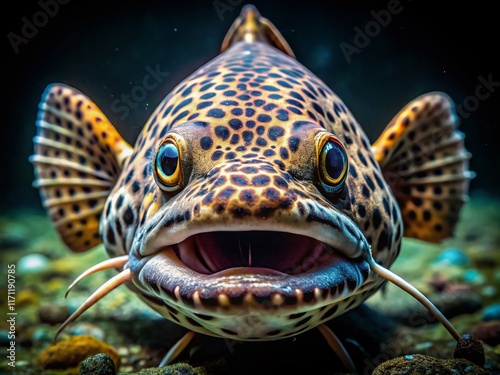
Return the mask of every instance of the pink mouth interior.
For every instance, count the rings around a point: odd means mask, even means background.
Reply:
[[[180,260],[194,271],[204,274],[212,274],[225,270],[239,267],[261,269],[270,269],[291,275],[303,273],[333,257],[332,249],[317,240],[304,236],[290,233],[259,231],[247,231],[243,232],[211,232],[197,234],[188,238],[175,246],[175,251]]]

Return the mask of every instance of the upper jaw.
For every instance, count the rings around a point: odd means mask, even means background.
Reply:
[[[215,225],[206,225],[204,230],[190,230],[189,221],[185,223],[180,231],[184,234],[172,240],[169,231],[154,230],[149,237],[145,235],[141,251],[131,251],[130,266],[138,287],[168,303],[196,306],[196,310],[206,311],[216,309],[225,304],[233,306],[268,304],[284,307],[302,305],[307,307],[330,304],[352,294],[364,284],[370,273],[368,259],[371,255],[370,247],[360,230],[345,216],[338,231],[321,222],[305,222],[295,227],[293,232],[283,230],[284,225],[259,225],[251,220],[244,225],[219,223]],[[264,237],[254,245],[261,246],[274,237],[280,242],[287,242],[279,250],[282,256],[292,255],[290,259],[284,259],[282,266],[276,258],[267,264],[266,257],[274,248],[271,244],[260,251],[254,248],[252,264],[244,259],[249,253],[235,255],[238,250],[233,247],[240,235],[247,238],[253,234]],[[214,250],[213,258],[204,258],[204,263],[192,258],[196,246],[201,246],[202,251]],[[294,246],[308,247],[307,252],[298,251]],[[285,252],[287,245],[291,252]]]
[[[261,217],[254,215],[241,218],[237,218],[228,210],[215,214],[211,208],[202,206],[196,216],[183,209],[176,210],[174,204],[164,206],[151,220],[151,225],[139,229],[139,233],[135,237],[131,252],[136,253],[138,257],[145,257],[156,253],[168,246],[179,244],[188,238],[201,233],[216,232],[230,232],[268,231],[289,233],[309,237],[330,246],[348,258],[355,258],[369,255],[371,250],[369,245],[363,233],[351,219],[341,212],[332,207],[319,206],[313,199],[304,199],[303,205],[307,207],[305,213],[300,214],[294,210],[279,210],[270,217]],[[184,212],[184,216],[175,211]]]

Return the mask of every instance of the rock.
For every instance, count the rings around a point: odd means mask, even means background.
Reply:
[[[194,368],[186,363],[177,363],[172,365],[161,368],[150,368],[144,369],[138,372],[130,375],[206,375],[207,373],[205,369],[201,367]]]
[[[99,340],[104,340],[105,335],[103,329],[97,326],[87,322],[79,322],[72,325],[68,328],[67,332],[71,335],[86,335],[91,336]]]
[[[432,296],[430,299],[432,303],[439,307],[440,311],[449,319],[464,314],[471,314],[481,309],[482,305],[482,298],[477,292],[464,290],[460,290],[456,292],[445,292],[441,293],[437,296]],[[437,321],[427,309],[416,300],[410,300],[407,304],[399,306],[395,308],[384,311],[385,315],[399,322],[409,326],[415,326],[415,322],[426,322],[431,323]]]
[[[114,363],[111,357],[103,353],[98,354],[93,356],[86,359],[81,363],[80,368],[79,375],[115,375],[116,373]]]
[[[37,344],[44,343],[49,343],[53,338],[53,332],[48,329],[44,328],[37,328],[34,332],[32,336],[32,340]]]
[[[483,312],[483,316],[482,319],[483,321],[500,320],[500,304],[494,304],[485,308]]]
[[[485,281],[485,276],[481,273],[475,269],[470,269],[466,270],[463,277],[464,281],[477,285],[483,284]]]
[[[56,305],[51,303],[50,305],[46,305],[42,306],[38,309],[38,313],[39,317],[41,323],[46,323],[51,325],[55,325],[64,322],[69,316],[69,310],[67,306]]]
[[[36,274],[41,272],[45,270],[49,263],[49,259],[45,256],[41,254],[29,254],[19,259],[16,266],[16,273],[20,276],[24,276],[30,274]]]
[[[500,320],[491,320],[493,321],[481,322],[475,326],[474,335],[480,340],[484,342],[489,345],[494,346],[500,345]]]
[[[480,367],[464,359],[450,359],[446,360],[418,354],[413,355],[407,355],[384,362],[375,368],[372,375],[398,375],[402,374],[421,375],[431,375],[435,374],[446,375],[467,374],[474,375],[487,375],[487,372]]]
[[[468,262],[468,258],[466,254],[462,251],[454,248],[455,249],[450,249],[446,250],[440,254],[437,258],[435,262],[440,263],[447,264],[451,264],[459,266],[465,266]]]
[[[485,356],[483,347],[479,340],[474,336],[470,334],[463,334],[460,341],[458,341],[456,347],[454,351],[454,358],[459,358],[468,360],[477,365],[483,367],[485,362]]]
[[[61,369],[78,368],[81,362],[85,359],[95,354],[104,353],[108,355],[112,358],[116,368],[120,367],[120,358],[117,352],[114,348],[107,344],[90,336],[70,336],[69,338],[60,341],[41,352],[35,362],[39,366],[43,369]]]

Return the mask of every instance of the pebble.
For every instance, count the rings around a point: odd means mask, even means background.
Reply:
[[[66,306],[57,305],[53,304],[48,304],[50,305],[45,305],[41,306],[38,310],[39,319],[41,323],[47,323],[45,324],[55,325],[64,322],[70,315],[68,307]]]
[[[474,269],[470,269],[466,270],[463,277],[465,282],[469,282],[473,284],[481,284],[485,282],[485,276],[481,273],[478,271]]]
[[[32,336],[32,340],[37,343],[39,344],[44,343],[49,343],[52,341],[54,333],[51,331],[45,328],[40,328],[36,329]]]
[[[124,347],[120,347],[119,349],[118,347],[118,354],[122,357],[128,356],[129,352],[128,348]]]
[[[82,361],[80,366],[79,375],[116,375],[115,367],[113,361],[110,356],[103,353],[99,353]]]
[[[481,322],[477,324],[474,330],[474,335],[480,340],[491,346],[500,345],[500,320],[492,320],[485,322]]]
[[[458,266],[463,266],[467,264],[468,262],[468,258],[466,254],[462,251],[454,248],[455,249],[448,249],[441,253],[437,258],[435,262],[440,263],[457,265]]]
[[[488,297],[492,297],[496,295],[497,289],[496,287],[491,285],[488,285],[483,288],[482,288],[481,292],[484,296]]]
[[[415,345],[415,350],[419,351],[433,347],[433,343],[429,341],[425,342],[423,342]]]
[[[72,335],[86,335],[91,336],[99,340],[104,340],[105,336],[104,330],[99,327],[87,322],[78,322],[73,325],[68,329],[68,333]]]
[[[500,304],[492,304],[484,309],[483,314],[482,320],[484,321],[499,320],[500,320]]]
[[[16,271],[17,275],[22,276],[30,274],[36,274],[44,271],[47,267],[49,263],[49,259],[45,256],[41,254],[29,254],[19,259],[16,266]]]
[[[136,355],[140,354],[142,350],[142,347],[139,345],[133,345],[131,346],[130,346],[129,350],[131,354]]]
[[[463,334],[460,339],[457,343],[454,352],[454,359],[465,359],[477,365],[478,366],[483,367],[485,363],[485,358],[484,349],[480,341],[474,335],[468,334]]]

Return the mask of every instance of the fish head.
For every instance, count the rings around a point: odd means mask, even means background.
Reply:
[[[203,74],[196,73],[181,84],[159,106],[146,125],[107,205],[116,208],[118,200],[122,209],[131,204],[135,213],[133,235],[127,235],[126,250],[136,286],[154,308],[174,320],[190,319],[189,328],[209,334],[242,339],[250,337],[278,338],[311,328],[359,303],[366,297],[370,272],[368,261],[372,257],[371,236],[385,229],[393,236],[390,214],[376,214],[392,196],[384,183],[369,147],[363,144],[364,134],[341,101],[324,85],[314,88],[325,92],[324,105],[328,102],[333,114],[334,102],[348,125],[345,130],[342,122],[328,129],[319,120],[294,112],[295,108],[273,94],[277,86],[281,97],[289,98],[312,77],[304,70],[303,78],[295,77],[298,87],[279,87],[277,73],[261,74],[266,84],[249,92],[245,72],[236,75],[226,68],[227,59],[223,53]],[[295,66],[294,60],[271,48],[242,44],[239,50],[229,52],[243,56],[266,55]],[[108,231],[116,232],[117,210],[105,208],[102,220],[104,240]],[[259,325],[248,332],[248,326],[229,318],[239,316],[247,320],[249,314],[258,316]],[[211,84],[216,89],[207,95],[206,86]],[[105,242],[108,250],[117,244]],[[382,250],[392,245],[387,239]]]

